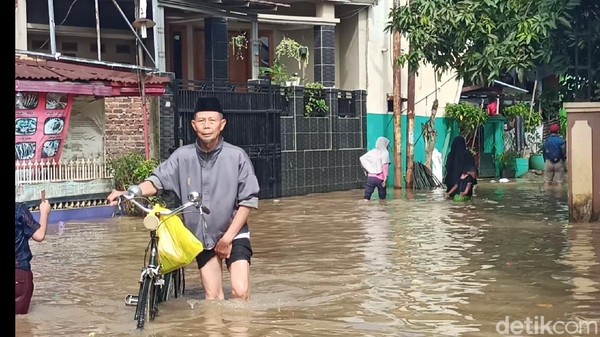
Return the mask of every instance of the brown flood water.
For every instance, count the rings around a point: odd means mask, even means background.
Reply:
[[[568,224],[566,192],[544,192],[539,184],[494,184],[483,182],[478,186],[476,198],[468,204],[444,200],[442,191],[419,191],[408,197],[395,190],[386,202],[363,202],[360,190],[261,201],[260,209],[250,216],[254,254],[251,271],[252,300],[246,303],[229,300],[211,303],[205,302],[195,263],[186,269],[186,294],[162,304],[160,316],[141,332],[135,331],[134,307],[124,306],[124,295],[137,292],[139,274],[148,237],[139,219],[123,218],[51,226],[46,242],[32,244],[34,259],[32,263],[36,285],[30,314],[16,317],[16,337],[73,336],[234,336],[239,337],[294,336],[498,336],[497,323],[509,316],[510,321],[541,318],[566,322],[588,322],[590,327],[600,324],[600,224]],[[226,297],[231,292],[226,272]]]

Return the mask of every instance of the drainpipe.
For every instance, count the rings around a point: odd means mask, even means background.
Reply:
[[[50,38],[51,54],[55,57],[57,52],[56,47],[56,38],[55,29],[54,8],[54,4],[53,0],[48,0],[48,4],[49,26]]]

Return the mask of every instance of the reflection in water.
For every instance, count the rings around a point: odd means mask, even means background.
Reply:
[[[261,209],[251,215],[254,254],[251,273],[253,298],[249,303],[235,301],[205,302],[195,264],[186,269],[186,294],[162,304],[159,317],[142,333],[135,332],[134,308],[124,306],[124,295],[135,292],[149,236],[138,219],[123,218],[85,223],[69,223],[50,227],[47,241],[32,246],[35,255],[33,264],[36,286],[30,314],[16,318],[17,336],[233,336],[238,337],[297,336],[497,336],[496,323],[508,316],[515,320],[538,316],[554,319],[600,320],[600,267],[599,263],[600,235],[596,224],[568,224],[565,192],[545,191],[539,185],[495,184],[480,183],[474,199],[467,204],[444,200],[443,191],[421,191],[404,195],[399,191],[391,191],[390,200],[364,203],[361,190],[262,201]],[[228,276],[225,272],[226,298],[231,294]]]

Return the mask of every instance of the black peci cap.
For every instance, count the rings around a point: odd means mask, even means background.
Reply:
[[[223,114],[223,111],[222,106],[218,98],[214,97],[201,97],[197,99],[194,110],[194,114],[198,112],[209,111],[215,111],[220,113]]]

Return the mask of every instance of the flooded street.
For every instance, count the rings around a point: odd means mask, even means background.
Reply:
[[[566,191],[552,192],[543,191],[540,184],[496,184],[480,182],[473,202],[460,203],[444,200],[443,190],[416,192],[409,196],[390,190],[390,200],[365,203],[360,190],[261,201],[260,210],[252,212],[250,225],[254,253],[251,270],[252,300],[248,303],[229,301],[209,303],[204,301],[199,275],[194,262],[186,271],[186,294],[162,304],[160,315],[140,333],[135,331],[134,308],[125,306],[124,295],[137,293],[139,274],[149,236],[138,219],[119,218],[83,223],[70,222],[60,228],[53,224],[44,243],[32,242],[35,289],[30,314],[16,317],[16,335],[20,337],[73,336],[233,336],[237,337],[292,336],[498,336],[498,322],[541,318],[569,322],[600,322],[600,224],[569,224]],[[226,272],[226,297],[231,293]]]

